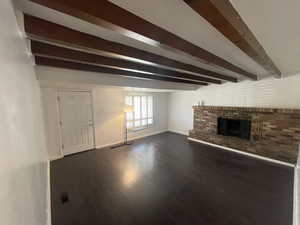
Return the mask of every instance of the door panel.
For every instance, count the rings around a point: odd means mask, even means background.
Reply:
[[[59,91],[59,108],[60,112],[61,132],[61,138],[62,142],[63,154],[66,155],[83,151],[94,148],[94,133],[93,120],[92,109],[91,92],[81,92],[63,91]]]

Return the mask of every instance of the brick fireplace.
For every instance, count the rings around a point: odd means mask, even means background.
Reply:
[[[255,108],[239,107],[228,107],[206,106],[194,106],[194,125],[193,130],[189,132],[189,137],[214,144],[215,144],[266,157],[290,163],[296,163],[298,151],[298,145],[300,141],[300,110],[294,109]],[[250,127],[249,138],[243,138],[232,135],[225,135],[219,132],[220,126],[218,130],[218,120],[220,122],[220,118],[238,121],[248,121],[251,125]]]

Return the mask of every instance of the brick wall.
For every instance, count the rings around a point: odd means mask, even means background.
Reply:
[[[237,107],[224,107],[202,106],[194,106],[194,127],[189,136],[193,138],[228,147],[255,154],[287,162],[294,163],[296,162],[298,149],[298,144],[300,141],[300,110],[288,109],[255,108]],[[217,134],[217,118],[220,117],[235,119],[246,119],[252,121],[251,128],[251,140],[246,140],[235,137],[222,136]]]

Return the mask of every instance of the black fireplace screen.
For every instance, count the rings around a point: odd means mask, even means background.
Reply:
[[[244,139],[248,139],[249,141],[251,134],[251,121],[249,120],[231,119],[219,117],[218,120],[218,133],[219,135],[230,136],[238,137]]]

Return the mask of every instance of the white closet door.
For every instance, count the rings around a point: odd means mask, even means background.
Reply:
[[[89,92],[59,91],[59,107],[60,115],[61,137],[63,154],[66,155],[80,152],[94,148],[94,129],[92,109],[92,104],[91,93]]]

